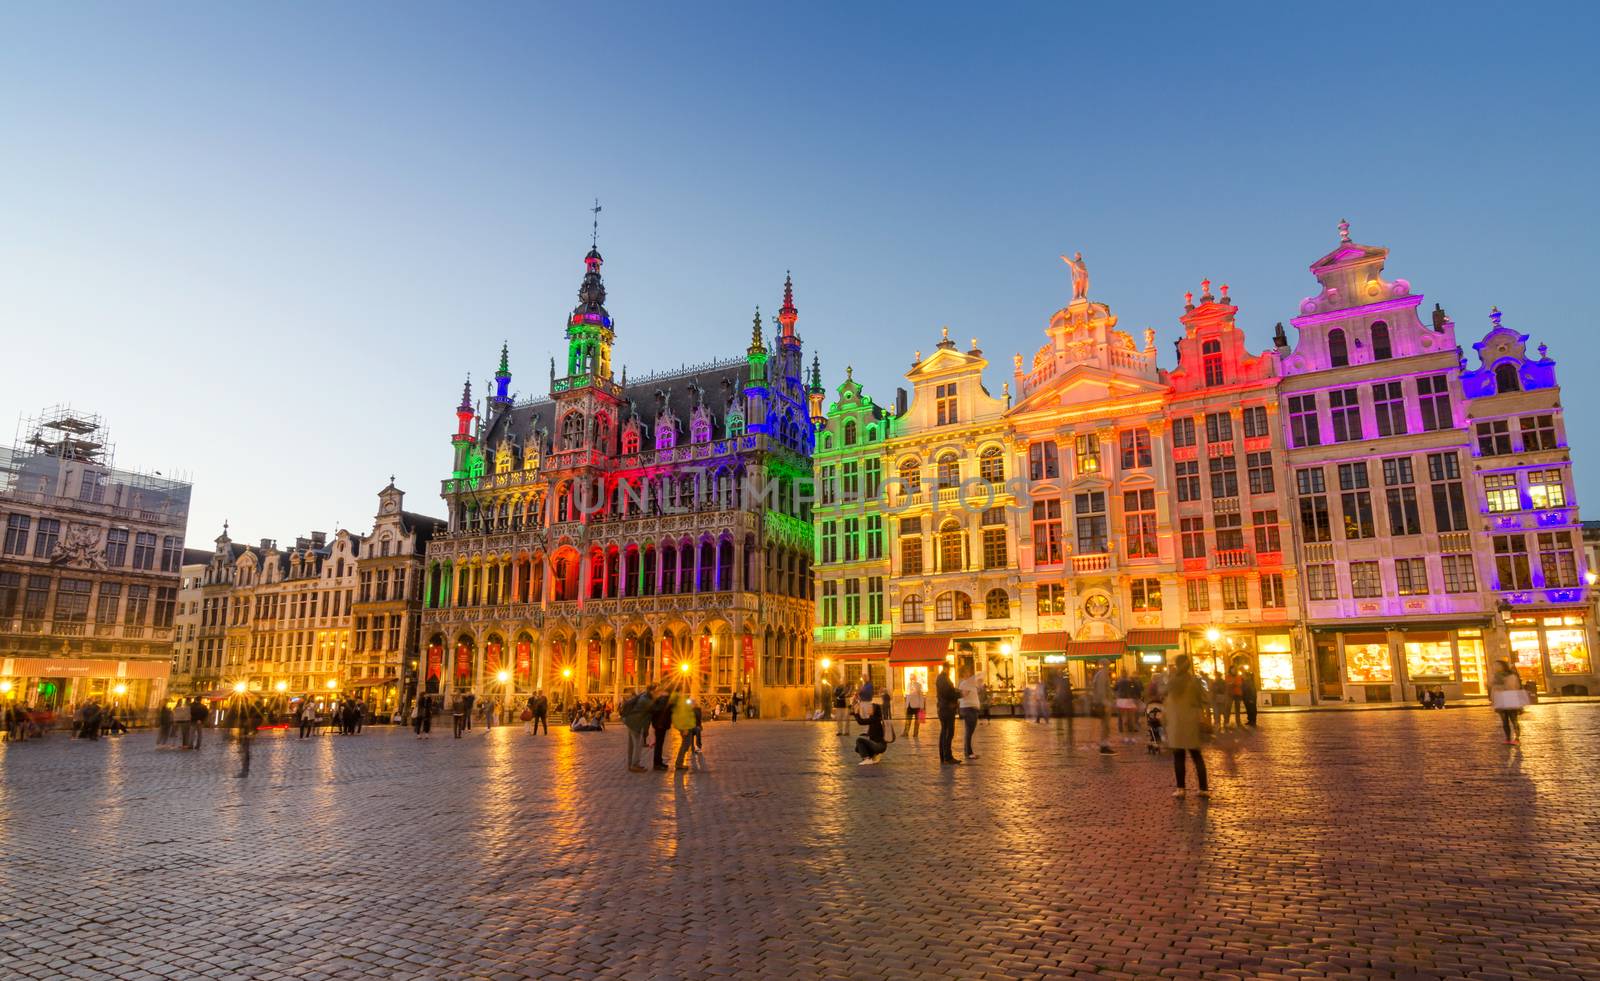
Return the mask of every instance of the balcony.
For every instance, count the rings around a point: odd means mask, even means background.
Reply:
[[[1072,556],[1072,567],[1075,574],[1080,574],[1104,572],[1109,569],[1111,561],[1111,554],[1104,552],[1083,554]]]
[[[1230,569],[1247,568],[1253,564],[1253,557],[1250,549],[1238,549],[1220,550],[1213,553],[1213,568]]]
[[[1332,562],[1334,557],[1333,544],[1329,541],[1319,543],[1307,543],[1303,546],[1305,562],[1310,563],[1323,563]]]
[[[1209,459],[1214,459],[1234,455],[1234,442],[1230,440],[1206,444],[1206,453]]]
[[[1448,532],[1439,534],[1439,550],[1444,553],[1457,553],[1468,552],[1472,550],[1472,536],[1470,532]]]

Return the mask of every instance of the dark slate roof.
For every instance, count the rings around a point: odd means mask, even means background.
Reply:
[[[727,412],[730,404],[742,404],[743,387],[748,377],[748,360],[742,356],[648,375],[641,379],[630,379],[622,391],[626,404],[618,426],[619,431],[635,416],[645,427],[644,446],[654,446],[653,438],[662,401],[680,426],[680,434],[685,434],[697,402],[693,386],[699,387],[711,416],[713,437],[724,437]],[[526,447],[535,427],[541,432],[540,452],[549,452],[555,427],[555,402],[548,398],[516,405],[493,419],[481,442],[488,449],[496,448],[507,430],[520,446]]]
[[[214,554],[214,550],[190,548],[184,548],[183,565],[205,565],[209,564]]]
[[[420,556],[420,547],[428,542],[436,534],[442,533],[447,527],[448,522],[443,519],[410,511],[401,510],[401,516],[403,527],[409,532],[415,534]]]

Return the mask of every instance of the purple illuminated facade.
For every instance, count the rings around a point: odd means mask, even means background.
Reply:
[[[1419,689],[1441,688],[1448,696],[1484,694],[1491,663],[1514,648],[1525,676],[1543,688],[1595,690],[1576,513],[1552,361],[1524,356],[1525,337],[1498,325],[1478,347],[1482,364],[1466,371],[1453,323],[1436,304],[1427,323],[1417,314],[1425,298],[1404,280],[1383,278],[1388,249],[1354,243],[1343,222],[1337,247],[1309,267],[1322,289],[1302,302],[1294,348],[1280,331],[1280,413],[1288,455],[1286,479],[1302,582],[1303,628],[1319,698],[1359,702],[1411,699]],[[1536,508],[1526,473],[1537,473],[1539,500],[1561,504]],[[1531,420],[1528,451],[1520,436],[1524,418]],[[1496,438],[1484,443],[1477,434],[1480,420]],[[1499,491],[1491,514],[1489,488]]]
[[[1479,366],[1461,375],[1472,433],[1472,456],[1488,581],[1514,662],[1523,677],[1537,680],[1541,690],[1596,692],[1591,652],[1592,597],[1554,362],[1541,344],[1535,357],[1527,352],[1528,336],[1502,325],[1500,311],[1494,310],[1489,333],[1474,346]]]

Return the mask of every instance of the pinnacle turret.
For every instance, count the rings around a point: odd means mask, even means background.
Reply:
[[[794,304],[792,277],[786,272],[784,288],[784,300],[777,318],[781,326],[781,341],[787,343],[798,343],[794,328],[798,318],[798,311]]]

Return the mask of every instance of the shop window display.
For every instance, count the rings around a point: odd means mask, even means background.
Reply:
[[[1258,685],[1262,691],[1293,691],[1295,687],[1293,660],[1289,638],[1285,636],[1265,636],[1260,639],[1260,652],[1258,658]]]
[[[1426,641],[1407,641],[1404,645],[1407,675],[1413,681],[1449,681],[1454,679],[1454,659],[1451,645],[1447,639]]]
[[[1393,667],[1387,643],[1346,643],[1344,647],[1347,680],[1351,683],[1362,684],[1389,683],[1393,681]]]

